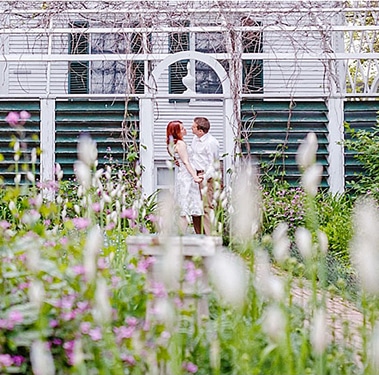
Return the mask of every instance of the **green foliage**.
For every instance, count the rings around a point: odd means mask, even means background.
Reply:
[[[263,206],[263,221],[262,226],[264,235],[272,233],[279,223],[284,222],[288,224],[288,234],[293,240],[295,229],[305,224],[306,197],[304,191],[299,187],[291,187],[287,182],[277,182],[274,185],[262,190]]]
[[[351,190],[357,195],[371,194],[375,199],[379,200],[379,120],[377,120],[377,124],[370,130],[363,130],[365,129],[356,130],[350,127],[349,124],[345,124],[346,133],[351,137],[345,140],[344,144],[347,149],[355,153],[354,156],[359,162],[364,172],[358,174],[355,180],[351,182]]]
[[[347,267],[350,267],[349,243],[351,240],[353,231],[352,224],[352,211],[354,200],[350,195],[346,194],[335,195],[331,194],[319,194],[316,199],[316,204],[319,221],[319,226],[322,231],[325,232],[328,238],[328,251],[343,264]]]

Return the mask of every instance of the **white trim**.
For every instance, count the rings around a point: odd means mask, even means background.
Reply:
[[[140,130],[140,161],[143,168],[142,177],[142,186],[144,194],[147,196],[151,195],[155,189],[155,181],[154,158],[154,118],[153,103],[152,99],[141,99],[139,108]]]
[[[341,99],[330,99],[328,102],[328,117],[329,121],[328,123],[329,139],[328,158],[329,166],[328,170],[329,180],[329,191],[334,194],[343,193],[345,183],[344,170],[345,166],[344,153],[344,149],[342,142],[344,139],[344,101]]]
[[[40,174],[42,183],[47,183],[56,179],[54,174],[55,168],[55,109],[56,103],[54,99],[40,99],[40,138],[41,152],[40,163]],[[43,189],[44,195],[47,199],[52,200],[55,192],[51,189]]]
[[[226,72],[222,65],[214,58],[207,54],[202,53],[195,51],[184,51],[169,55],[155,67],[149,79],[148,87],[151,88],[156,87],[156,83],[159,79],[164,70],[168,68],[168,66],[178,61],[183,60],[195,60],[203,62],[212,68],[216,73],[222,84],[223,92],[222,97],[225,98],[230,97],[230,81]],[[181,97],[185,97],[183,94]]]

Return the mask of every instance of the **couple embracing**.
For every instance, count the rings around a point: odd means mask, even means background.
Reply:
[[[219,155],[219,142],[209,133],[210,123],[208,119],[204,117],[195,117],[192,126],[193,139],[190,146],[186,144],[183,138],[187,133],[186,129],[181,121],[170,121],[166,128],[168,152],[174,158],[178,171],[175,182],[175,201],[179,209],[181,231],[184,233],[188,225],[188,218],[192,218],[193,226],[196,234],[200,234],[211,235],[211,223],[210,212],[212,208],[214,186],[214,179],[216,170],[215,165],[218,165]]]

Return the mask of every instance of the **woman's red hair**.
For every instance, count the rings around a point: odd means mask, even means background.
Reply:
[[[179,140],[183,140],[183,137],[181,132],[181,128],[182,122],[177,120],[173,121],[170,121],[167,126],[166,131],[166,137],[167,135],[166,142],[168,146],[172,141],[175,145],[178,139]]]

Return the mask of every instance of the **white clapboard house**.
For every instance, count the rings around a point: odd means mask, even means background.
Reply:
[[[368,128],[374,125],[379,107],[378,96],[379,75],[378,70],[379,46],[377,42],[379,10],[372,1],[232,1],[133,0],[85,1],[0,1],[0,152],[5,156],[0,165],[0,172],[6,183],[13,181],[14,173],[12,151],[8,146],[14,136],[22,138],[26,163],[30,162],[28,155],[32,147],[40,147],[42,152],[38,160],[38,178],[45,182],[54,180],[54,165],[59,162],[68,178],[72,177],[78,137],[83,133],[89,134],[97,143],[99,151],[99,164],[113,162],[128,165],[137,158],[143,167],[143,189],[148,195],[158,188],[165,188],[170,181],[166,163],[165,128],[170,120],[179,119],[183,121],[191,138],[190,126],[195,115],[208,117],[214,134],[222,145],[220,155],[225,175],[239,157],[251,156],[262,166],[268,166],[296,185],[300,172],[294,160],[297,147],[309,131],[315,132],[319,142],[317,157],[324,167],[323,186],[333,192],[342,192],[357,167],[356,162],[344,149],[340,141],[345,138],[344,121],[357,128]],[[3,121],[8,111],[30,111],[31,117],[20,131]]]

